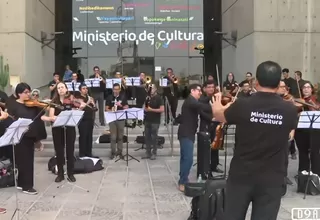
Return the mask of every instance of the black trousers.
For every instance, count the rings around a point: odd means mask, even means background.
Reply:
[[[59,127],[54,127],[56,128],[52,128],[53,141],[57,159],[58,175],[63,175],[64,173],[63,166],[65,163],[65,145],[66,147],[67,169],[68,174],[73,174],[74,166],[74,156],[75,140],[76,136],[75,127],[65,127],[67,128]]]
[[[310,167],[310,162],[311,164],[311,171],[316,174],[320,175],[320,131],[315,129],[314,128],[311,132],[307,129],[296,129],[295,134],[295,138],[298,150],[299,150],[299,167],[298,169],[300,172],[304,170],[309,171]],[[311,139],[311,144],[310,142]]]
[[[18,170],[18,176],[17,185],[23,189],[24,190],[28,190],[34,187],[34,148],[35,138],[29,138],[24,136],[21,140],[20,143],[15,146],[15,159]]]
[[[167,97],[170,107],[170,110],[169,107],[165,107],[167,108],[165,114],[166,112],[165,116],[166,122],[169,123],[170,119],[170,115],[169,110],[171,113],[173,118],[171,119],[175,119],[176,117],[176,112],[178,104],[178,98],[170,94],[171,95],[165,95],[166,98]],[[165,99],[164,97],[164,102],[165,100]]]
[[[289,150],[291,155],[296,153],[295,140],[291,140],[293,141],[290,141]]]
[[[227,182],[226,195],[226,199],[225,220],[244,220],[250,203],[252,202],[251,220],[277,220],[277,216],[279,211],[283,189],[282,186],[269,186],[257,184],[241,184],[233,182],[229,180]]]
[[[83,119],[85,120],[81,120],[78,126],[79,132],[79,156],[81,157],[88,156],[86,157],[91,157],[92,155],[92,151],[93,133],[94,123],[93,119]]]

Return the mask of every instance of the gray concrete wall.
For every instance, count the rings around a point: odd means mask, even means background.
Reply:
[[[275,0],[271,1],[261,0],[225,0],[222,8],[223,12],[223,31],[227,31],[238,30],[238,36],[237,49],[224,43],[223,48],[223,73],[234,72],[238,81],[242,80],[247,70],[254,73],[257,65],[266,60],[272,60],[278,62],[283,68],[287,67],[293,72],[299,69],[303,74],[303,78],[310,80],[314,82],[320,81],[320,15],[320,0]]]
[[[42,48],[41,37],[41,31],[47,32],[50,39],[50,33],[55,32],[55,13],[54,0],[1,0],[0,5],[0,54],[2,54],[10,66],[11,84],[15,84],[19,81],[27,82],[31,87],[36,88],[42,87],[52,79],[52,74],[54,71],[54,43]]]

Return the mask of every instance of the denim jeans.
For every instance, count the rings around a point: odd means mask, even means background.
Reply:
[[[160,124],[154,124],[146,122],[145,125],[145,141],[147,154],[151,154],[151,148],[152,150],[152,154],[156,154],[157,152],[157,142],[158,132]]]
[[[182,138],[179,139],[180,145],[180,174],[179,172],[180,177],[179,184],[184,184],[188,183],[188,177],[193,163],[193,159],[194,143],[191,139],[182,137],[184,138]]]

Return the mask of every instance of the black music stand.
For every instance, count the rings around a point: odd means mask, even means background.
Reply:
[[[18,185],[17,186],[18,170],[16,167],[15,154],[15,146],[20,143],[20,142],[24,135],[28,130],[30,125],[33,121],[30,119],[19,118],[18,120],[14,122],[7,128],[5,133],[4,134],[0,139],[0,147],[9,146],[7,145],[12,145],[13,156],[13,160],[14,180],[15,188],[17,189]],[[16,215],[16,219],[19,220],[20,218],[19,213],[20,213],[18,197],[17,191],[16,189],[15,193],[16,201],[16,206],[13,214],[11,218],[12,220]]]
[[[67,128],[68,127],[77,127],[79,123],[83,116],[84,112],[85,111],[77,110],[71,110],[67,111],[62,111],[57,117],[55,121],[52,126],[52,128],[59,127],[65,128],[64,129],[64,136],[65,144],[64,149],[65,151],[67,147],[66,144],[67,140],[66,142],[67,134],[66,136]],[[61,188],[66,184],[68,184],[83,190],[87,192],[89,192],[89,190],[83,188],[73,183],[68,182],[70,181],[66,181],[61,185],[56,188]]]
[[[121,110],[114,112],[105,112],[105,115],[107,122],[108,123],[119,120],[139,119],[143,120],[143,109],[137,108],[128,108],[130,109]],[[126,146],[126,153],[123,158],[120,158],[115,161],[116,162],[117,162],[122,159],[122,160],[126,161],[128,167],[128,165],[129,160],[135,160],[138,162],[140,162],[140,160],[139,160],[128,153],[128,147],[129,141],[127,141]],[[128,138],[128,127],[126,127],[126,134]],[[142,114],[139,114],[139,112],[142,112]]]
[[[309,141],[310,147],[309,154],[313,153],[312,152],[312,147],[313,141],[312,134],[314,129],[320,129],[320,112],[318,111],[304,111],[300,113],[300,115],[299,120],[297,128],[302,129],[309,129]],[[309,165],[308,178],[304,194],[304,199],[306,199],[306,196],[310,180],[311,180],[311,160],[309,160]]]

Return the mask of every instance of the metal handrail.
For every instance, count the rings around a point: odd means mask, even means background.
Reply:
[[[165,122],[166,127],[168,131],[168,137],[170,141],[171,149],[171,155],[172,157],[174,152],[173,145],[173,131],[174,129],[172,112],[170,111],[171,107],[169,103],[168,99],[165,95],[165,119],[166,121],[166,116],[169,117],[169,123],[167,123]],[[169,113],[168,111],[169,109]]]

